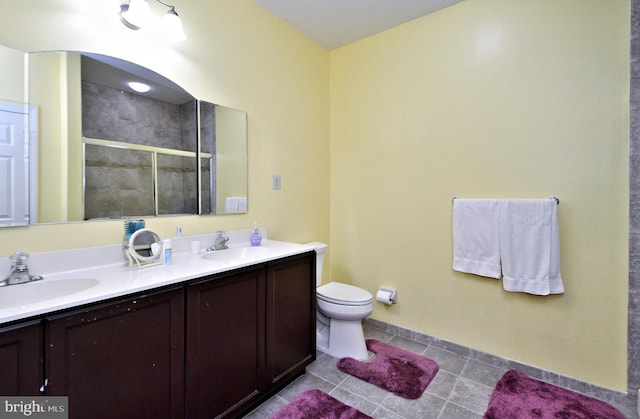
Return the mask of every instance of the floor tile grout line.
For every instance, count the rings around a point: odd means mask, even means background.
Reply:
[[[388,395],[385,396],[383,400],[379,403],[376,402],[368,399],[361,394],[357,393],[354,392],[343,387],[336,386],[328,393],[330,394],[336,390],[340,390],[358,398],[359,399],[370,404],[375,407],[374,412],[381,408],[384,409],[383,405],[381,404],[387,399]],[[343,380],[344,383],[348,377]]]
[[[454,387],[449,394],[447,399],[447,403],[451,401],[451,397],[454,392],[455,391],[453,391],[458,384],[461,378],[462,378],[462,374],[464,371],[469,361],[469,359],[467,358],[464,365],[459,374],[456,374],[456,382],[454,386]]]

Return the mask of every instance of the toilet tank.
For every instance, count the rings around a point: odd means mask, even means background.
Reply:
[[[322,277],[324,258],[328,248],[327,244],[319,242],[310,242],[305,245],[313,246],[316,251],[316,286],[320,286],[322,281]]]

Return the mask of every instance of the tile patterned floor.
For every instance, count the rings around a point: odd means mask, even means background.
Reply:
[[[490,364],[433,346],[402,337],[365,324],[364,327],[365,337],[376,339],[427,357],[436,361],[440,367],[439,371],[420,398],[415,400],[408,400],[395,395],[340,371],[336,368],[337,359],[318,351],[316,361],[307,367],[306,373],[245,417],[245,419],[265,419],[270,417],[304,391],[315,387],[329,394],[341,401],[377,419],[481,419],[487,407],[490,396],[497,382],[507,370]],[[639,419],[635,406],[630,407],[610,402],[622,411],[627,419]]]
[[[271,416],[305,390],[313,388],[319,389],[377,419],[419,418],[424,419],[480,419],[485,411],[494,386],[506,370],[441,349],[414,341],[373,328],[365,326],[365,337],[376,339],[435,360],[441,369],[421,397],[416,400],[407,400],[344,373],[336,368],[337,359],[318,351],[317,361],[307,367],[306,373],[248,415],[244,419],[264,419]]]

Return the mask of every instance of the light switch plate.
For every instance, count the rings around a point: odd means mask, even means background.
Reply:
[[[281,190],[281,176],[278,174],[273,174],[272,177],[272,189],[275,190]]]

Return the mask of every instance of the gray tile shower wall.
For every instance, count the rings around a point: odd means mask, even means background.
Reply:
[[[83,136],[96,139],[107,140],[192,152],[196,152],[197,144],[196,109],[194,99],[179,105],[148,98],[88,82],[82,82],[83,117],[82,122]],[[154,176],[151,152],[120,149],[87,144],[85,151],[85,218],[118,218],[129,215],[151,215],[157,212],[154,206]],[[196,190],[193,186],[197,184],[197,162],[194,157],[167,155],[159,153],[157,159],[158,205],[157,214],[196,214],[198,209]],[[215,143],[215,132],[212,133],[203,144]],[[215,119],[212,112],[208,119]]]
[[[183,118],[189,117],[188,113],[182,110],[183,106],[194,107],[193,101],[183,105],[176,105],[152,99],[83,81],[82,86],[82,134],[86,137],[111,140],[169,148],[179,148],[190,151],[195,151],[196,145],[194,136],[188,144],[184,144],[180,147],[175,146],[182,142]]]

